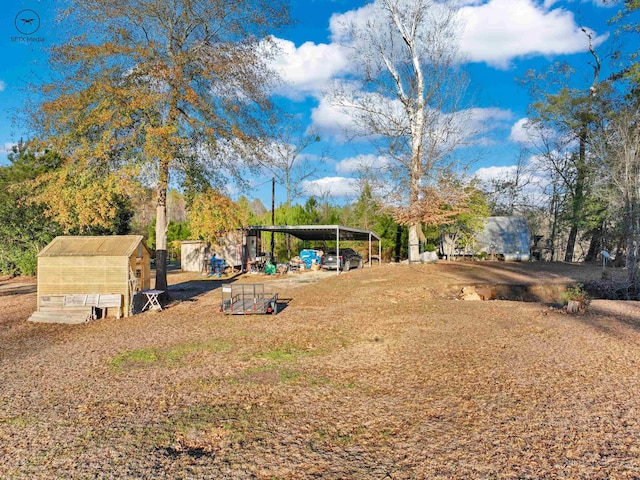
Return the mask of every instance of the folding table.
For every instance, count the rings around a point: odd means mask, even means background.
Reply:
[[[162,307],[159,302],[158,297],[165,292],[161,290],[150,289],[152,290],[142,290],[142,294],[146,297],[146,302],[143,307],[141,311],[145,311],[147,308],[156,310],[157,311],[161,311]]]

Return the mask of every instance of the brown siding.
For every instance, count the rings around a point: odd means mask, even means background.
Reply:
[[[140,258],[137,257],[137,253],[134,253],[129,260],[129,264],[131,269],[135,274],[140,270],[140,275],[138,278],[139,283],[138,288],[140,290],[145,290],[150,288],[150,256],[147,250],[145,248],[143,251],[143,256]]]

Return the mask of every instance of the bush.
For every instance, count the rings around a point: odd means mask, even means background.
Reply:
[[[34,276],[37,272],[37,251],[29,250],[21,250],[16,247],[0,251],[0,273],[7,275],[17,275]]]
[[[36,252],[30,250],[21,252],[16,256],[15,261],[15,265],[17,270],[19,274],[27,276],[35,276],[37,272],[37,252]]]
[[[584,284],[576,284],[576,285],[568,287],[564,293],[563,291],[562,298],[563,304],[567,305],[571,301],[577,302],[584,307],[588,306],[591,300],[589,295],[584,288]]]

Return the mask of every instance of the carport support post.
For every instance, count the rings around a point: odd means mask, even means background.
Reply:
[[[272,179],[272,187],[271,218],[272,226],[275,226],[275,176]],[[275,264],[276,262],[274,258],[274,252],[275,246],[274,233],[272,230],[271,235],[270,250],[271,258],[271,262]]]
[[[340,272],[340,260],[339,239],[339,235],[340,231],[339,226],[337,226],[336,231],[336,263],[337,267],[336,270],[338,276]]]

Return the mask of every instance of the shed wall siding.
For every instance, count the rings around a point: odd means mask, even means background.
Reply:
[[[181,243],[181,270],[187,272],[195,272],[204,273],[208,271],[208,261],[210,257],[210,252],[209,245],[205,242],[187,241]]]
[[[129,305],[128,278],[128,262],[126,257],[82,257],[75,256],[71,257],[38,257],[38,303],[40,295],[87,294],[121,294],[123,298],[123,314],[128,317]]]
[[[137,270],[140,270],[140,277],[138,277],[138,290],[145,290],[150,289],[150,280],[151,276],[150,269],[150,255],[145,251],[142,258],[138,258],[136,254],[132,255],[129,260],[129,267],[135,274]],[[129,278],[129,272],[127,269],[127,283]]]

